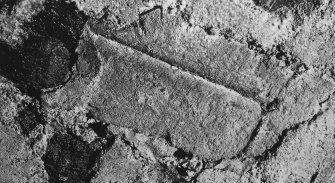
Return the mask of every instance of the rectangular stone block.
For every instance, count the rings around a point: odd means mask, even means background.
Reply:
[[[236,92],[179,69],[126,46],[99,36],[95,42],[97,49],[103,60],[99,84],[100,90],[93,98],[91,104],[98,112],[97,116],[104,121],[116,125],[133,129],[149,135],[165,136],[169,132],[174,145],[194,153],[198,156],[207,159],[218,159],[222,157],[228,158],[237,154],[247,143],[260,118],[261,109],[259,104],[248,98],[242,96]]]

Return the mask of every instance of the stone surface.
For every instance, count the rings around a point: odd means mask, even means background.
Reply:
[[[0,0],[0,182],[94,182],[193,183],[236,182],[243,183],[278,182],[334,182],[335,118],[333,44],[334,2],[327,0],[236,0],[232,1],[170,0],[122,0],[118,1],[88,0]]]

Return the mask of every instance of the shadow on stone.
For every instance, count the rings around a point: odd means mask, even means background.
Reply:
[[[96,165],[101,155],[101,149],[97,148],[97,144],[89,144],[83,141],[76,136],[68,134],[57,133],[50,139],[48,147],[46,153],[42,158],[44,162],[45,168],[49,176],[49,182],[54,183],[83,183],[90,182],[97,170]]]
[[[37,98],[40,95],[41,89],[55,87],[65,83],[69,73],[70,55],[68,51],[60,41],[54,38],[48,37],[31,37],[24,43],[23,48],[13,48],[3,42],[0,45],[0,55],[1,59],[0,64],[0,74],[10,80],[24,93]]]
[[[82,12],[78,10],[74,2],[70,3],[65,1],[51,0],[47,0],[44,4],[44,9],[36,15],[32,17],[32,21],[23,23],[22,28],[27,32],[28,38],[24,40],[24,43],[16,48],[10,46],[4,42],[0,42],[0,74],[10,80],[24,93],[37,98],[39,97],[42,89],[50,88],[65,84],[71,75],[71,67],[77,62],[78,56],[75,51],[77,47],[83,27],[88,17]],[[10,3],[4,0],[4,3],[0,3],[0,8],[3,9],[14,3],[14,1]]]

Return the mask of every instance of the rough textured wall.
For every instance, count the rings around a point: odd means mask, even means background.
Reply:
[[[335,182],[335,71],[334,58],[335,2],[327,0],[237,0],[231,1],[213,0],[0,0],[0,183],[34,182],[69,183],[136,183],[289,183],[293,182],[330,183]]]

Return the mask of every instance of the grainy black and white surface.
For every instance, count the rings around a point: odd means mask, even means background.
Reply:
[[[331,183],[335,182],[335,26],[335,2],[327,0],[101,0],[0,0],[0,183],[200,183]]]

